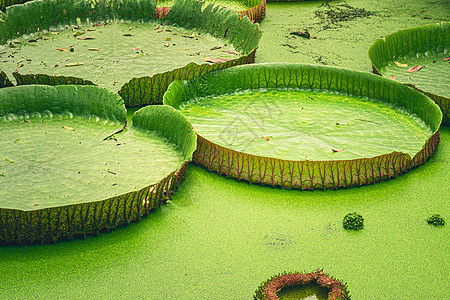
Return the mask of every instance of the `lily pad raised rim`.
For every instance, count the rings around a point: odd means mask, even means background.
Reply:
[[[137,111],[133,117],[133,127],[147,131],[155,131],[176,145],[185,160],[179,167],[157,182],[144,187],[140,189],[106,199],[93,199],[79,204],[65,205],[33,210],[8,209],[0,208],[0,244],[17,244],[50,243],[59,240],[68,240],[74,237],[83,237],[89,234],[97,235],[99,231],[109,231],[116,227],[126,225],[148,215],[151,211],[167,201],[182,179],[187,165],[190,161],[195,148],[196,140],[196,135],[187,119],[174,109],[167,106],[158,105],[145,107]],[[73,95],[100,95],[99,99],[85,99],[80,110],[83,114],[87,111],[107,119],[111,116],[126,125],[126,111],[123,101],[116,93],[94,86],[65,85],[56,87],[41,85],[30,85],[26,86],[5,88],[0,90],[0,115],[5,115],[13,110],[8,110],[7,99],[9,94],[30,95],[30,99],[23,98],[20,108],[29,107],[28,115],[34,112],[41,113],[40,103],[42,98],[53,99],[57,96],[62,102],[55,101],[58,110],[65,110],[60,104],[65,103],[73,104],[76,99]],[[43,97],[35,97],[31,93],[37,91]],[[47,101],[46,110],[49,104],[53,107],[54,102]],[[30,105],[23,106],[29,101]],[[17,113],[24,114],[23,110]]]
[[[186,80],[203,75],[210,71],[254,62],[256,52],[262,33],[258,24],[254,24],[247,18],[243,18],[232,10],[215,6],[211,4],[202,9],[203,2],[194,0],[176,0],[170,11],[164,18],[159,20],[165,24],[183,27],[187,29],[195,29],[226,40],[234,45],[236,49],[242,53],[240,57],[229,61],[212,64],[207,63],[201,64],[191,63],[185,66],[179,67],[167,72],[132,79],[123,85],[118,93],[124,100],[127,107],[162,103],[162,97],[168,86],[173,80],[180,79]],[[25,3],[7,7],[6,13],[0,12],[0,19],[5,22],[0,22],[0,43],[2,44],[23,34],[48,29],[56,24],[69,25],[88,20],[95,22],[100,21],[120,19],[134,21],[138,20],[142,21],[157,20],[155,0],[101,0],[93,2],[89,0],[74,1],[56,0],[35,0]],[[18,85],[33,84],[80,84],[81,78],[35,74],[22,75],[18,73],[13,73]],[[9,86],[13,83],[0,68],[0,88]],[[91,84],[88,80],[81,84]],[[47,18],[40,18],[43,14]]]
[[[442,119],[442,112],[432,100],[416,90],[395,81],[368,73],[315,65],[266,63],[241,66],[209,73],[200,78],[195,78],[189,81],[176,81],[171,84],[164,96],[164,104],[178,109],[181,104],[195,98],[213,95],[215,96],[241,90],[260,88],[300,88],[338,91],[349,95],[373,98],[401,107],[421,118],[431,129],[432,133],[421,150],[412,157],[408,154],[400,152],[393,152],[373,157],[349,160],[293,161],[254,155],[230,149],[212,142],[200,135],[197,138],[197,149],[194,154],[193,161],[209,170],[225,176],[258,184],[284,188],[305,190],[345,188],[371,184],[395,177],[427,161],[435,152],[439,143],[439,129]]]
[[[247,5],[248,9],[242,11],[238,11],[239,14],[244,17],[248,17],[251,21],[260,23],[262,21],[266,13],[266,0],[242,0],[242,2]],[[167,6],[156,6],[156,12],[157,18],[161,19],[165,17],[172,7]]]
[[[254,297],[255,300],[279,300],[277,293],[283,288],[288,286],[305,285],[315,282],[329,291],[328,296],[328,300],[345,300],[350,299],[349,293],[347,289],[347,285],[325,273],[320,268],[315,272],[306,273],[294,272],[284,272],[274,276],[261,284],[256,291]]]
[[[373,73],[383,76],[379,70],[384,67],[391,61],[398,57],[402,57],[411,54],[424,53],[428,51],[435,52],[443,52],[448,54],[450,50],[450,22],[440,22],[421,26],[404,29],[390,34],[383,38],[378,39],[368,50],[368,54],[372,65]],[[450,98],[443,95],[439,95],[417,88],[413,85],[408,85],[422,92],[435,101],[441,109],[443,114],[443,125],[450,126],[449,112],[450,106]]]

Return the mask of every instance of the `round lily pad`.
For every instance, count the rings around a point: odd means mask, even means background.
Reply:
[[[86,0],[70,3],[60,0],[55,1],[43,0],[8,7],[6,15],[0,16],[4,22],[0,22],[0,71],[6,74],[12,72],[18,85],[27,84],[96,84],[114,91],[119,91],[127,106],[141,106],[148,104],[161,102],[162,96],[168,85],[175,79],[189,79],[212,70],[253,62],[255,53],[261,34],[258,24],[254,24],[247,18],[242,18],[231,10],[210,5],[201,11],[202,2],[191,0],[177,0],[164,19],[157,19],[155,8],[156,1],[122,0],[113,3],[105,0],[94,2]],[[2,79],[0,87],[6,86]]]
[[[403,30],[393,33],[375,42],[369,50],[369,56],[373,66],[374,72],[414,87],[428,95],[440,106],[444,116],[443,123],[448,125],[448,112],[450,104],[450,87],[448,83],[448,73],[450,69],[450,22],[443,22]]]
[[[116,94],[95,86],[47,86],[32,85],[0,89],[0,129],[2,133],[0,144],[0,173],[0,240],[6,242],[21,242],[48,241],[48,236],[52,239],[68,238],[74,234],[87,234],[106,228],[110,228],[132,220],[137,220],[164,201],[180,178],[186,162],[190,160],[195,144],[195,135],[187,121],[175,110],[160,106],[140,109],[134,117],[132,126],[126,126],[126,110],[122,99]],[[10,218],[14,218],[15,222],[9,222]],[[25,222],[30,226],[22,227]]]
[[[368,184],[395,176],[425,161],[436,149],[439,137],[437,132],[442,116],[438,107],[424,95],[410,88],[390,80],[372,75],[334,68],[303,65],[262,64],[238,67],[208,74],[201,79],[185,82],[177,81],[171,85],[164,97],[164,103],[175,107],[190,120],[199,136],[197,150],[193,157],[197,163],[217,172],[240,179],[283,187],[307,189],[347,187],[355,185]]]
[[[203,64],[206,58],[211,58],[211,64],[215,59],[220,62],[229,61],[240,56],[235,50],[233,46],[208,34],[204,34],[178,27],[151,22],[143,23],[135,22],[113,22],[84,25],[68,26],[59,29],[55,28],[38,34],[24,36],[8,45],[0,46],[0,50],[5,58],[1,65],[2,70],[8,73],[19,72],[23,75],[28,74],[58,74],[64,76],[72,76],[88,80],[99,86],[104,87],[116,92],[126,83],[135,77],[151,76],[159,73],[163,73],[191,63]]]

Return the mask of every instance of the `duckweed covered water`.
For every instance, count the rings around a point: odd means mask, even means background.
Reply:
[[[403,111],[380,102],[328,92],[299,90],[261,90],[244,91],[239,93],[200,99],[187,103],[181,107],[181,111],[192,123],[197,133],[213,142],[225,147],[250,154],[290,160],[332,160],[371,157],[396,151],[408,153],[412,156],[418,152],[431,134],[430,129],[419,119]]]

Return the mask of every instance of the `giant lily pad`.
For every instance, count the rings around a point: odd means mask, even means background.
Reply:
[[[178,0],[163,20],[157,20],[155,13],[155,1],[126,0],[93,2],[86,0],[75,2],[42,0],[9,7],[5,15],[0,16],[4,21],[0,26],[1,59],[0,70],[6,73],[14,73],[17,84],[48,83],[81,83],[75,78],[81,78],[86,83],[93,83],[119,92],[128,107],[161,102],[162,96],[168,85],[175,79],[187,79],[204,74],[209,71],[240,64],[253,62],[255,53],[261,34],[257,24],[253,24],[246,18],[242,18],[231,10],[210,5],[201,10],[203,2],[191,0]],[[53,76],[61,76],[62,80],[53,80]],[[43,20],[40,15],[47,15]]]
[[[135,221],[165,201],[181,178],[186,162],[190,160],[195,146],[195,135],[186,119],[170,107],[152,106],[141,109],[133,116],[133,126],[126,126],[126,110],[122,100],[118,95],[99,87],[69,85],[56,87],[36,85],[0,89],[0,129],[2,136],[0,143],[0,236],[1,242],[20,242],[49,241],[68,238],[76,234],[83,235],[107,228],[112,228],[130,221]]]
[[[164,97],[164,103],[179,109],[192,123],[199,136],[194,159],[198,164],[225,175],[254,182],[284,187],[305,189],[346,187],[372,183],[398,175],[426,161],[435,151],[439,139],[438,130],[442,117],[439,108],[424,95],[410,88],[390,80],[372,75],[333,68],[304,65],[288,65],[262,64],[238,67],[208,74],[201,78],[185,82],[177,81],[172,83]]]
[[[431,98],[440,106],[444,116],[443,123],[449,125],[448,113],[450,105],[450,86],[448,83],[448,73],[450,69],[450,22],[442,22],[403,30],[396,32],[376,41],[369,50],[369,55],[375,73],[395,79],[400,82],[414,87],[423,92]]]

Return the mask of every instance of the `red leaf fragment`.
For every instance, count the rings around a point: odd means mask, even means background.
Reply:
[[[167,43],[163,45],[166,47],[169,47],[169,43]]]
[[[421,13],[420,14],[424,13],[426,11],[423,10],[419,12]]]
[[[423,68],[425,66],[416,65],[418,66],[414,66],[410,68],[405,72],[410,73],[416,72]]]
[[[224,53],[230,54],[239,55],[238,53],[230,51],[224,51]]]
[[[215,50],[220,49],[223,47],[217,46],[210,49],[211,50]]]
[[[267,141],[268,141],[271,139],[267,136],[263,136],[262,138],[266,140]]]
[[[207,57],[205,57],[204,60],[206,62],[217,63],[221,63],[221,61],[213,58]]]
[[[231,60],[224,58],[220,57],[216,58],[219,60],[225,61],[229,61]]]
[[[141,49],[142,48],[138,47],[136,48],[132,48],[132,51],[137,51]]]
[[[101,23],[93,25],[95,27],[105,26],[107,24],[105,23]]]
[[[35,39],[31,39],[27,41],[30,43],[35,42],[39,41]]]
[[[343,149],[332,149],[332,150],[334,153],[339,152],[341,152],[345,150]]]
[[[85,37],[79,36],[75,37],[80,40],[88,40],[96,38],[94,37],[96,36]]]
[[[395,80],[396,80],[396,76],[394,75],[390,77],[390,79]]]
[[[445,61],[450,61],[450,55],[449,57],[445,57],[444,60]]]

